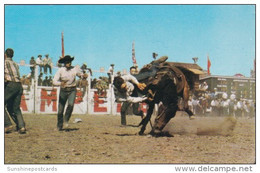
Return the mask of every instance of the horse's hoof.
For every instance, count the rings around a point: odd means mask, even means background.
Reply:
[[[195,116],[193,115],[191,116],[189,116],[190,121],[191,120],[194,120],[195,118]]]
[[[156,130],[151,130],[149,134],[153,136],[157,136],[162,132],[160,130],[154,129]]]
[[[138,134],[139,135],[141,136],[145,134],[144,133],[143,131],[139,131]]]

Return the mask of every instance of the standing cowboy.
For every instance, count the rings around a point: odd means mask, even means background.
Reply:
[[[57,125],[58,130],[61,131],[63,127],[63,122],[65,123],[65,127],[68,127],[68,123],[73,111],[74,103],[76,96],[76,76],[83,77],[84,77],[84,75],[80,68],[78,68],[71,66],[71,62],[75,59],[69,55],[64,56],[66,57],[59,59],[58,63],[64,64],[64,66],[58,69],[58,70],[54,77],[53,81],[53,85],[59,85],[60,87],[59,102],[58,106]],[[63,115],[64,111],[66,102],[68,102],[64,118]]]
[[[21,99],[23,92],[23,88],[20,80],[19,67],[12,59],[14,53],[13,49],[9,48],[5,50],[5,64],[4,77],[5,81],[4,96],[4,103],[6,108],[4,112],[5,121],[4,124],[5,128],[5,132],[7,133],[11,132],[12,126],[12,124],[8,115],[9,112],[9,114],[15,123],[16,124],[16,128],[20,134],[22,134],[26,133],[25,124],[20,107]]]

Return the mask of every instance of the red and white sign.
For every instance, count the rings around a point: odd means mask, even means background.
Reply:
[[[95,89],[91,89],[88,93],[86,93],[83,98],[83,93],[81,90],[77,89],[76,97],[73,112],[73,114],[111,114],[113,115],[120,114],[121,104],[116,102],[113,93],[113,91],[109,93],[110,89],[103,93],[98,93]],[[24,88],[24,93],[22,97],[21,104],[20,106],[23,113],[49,114],[56,114],[58,110],[59,96],[59,87],[38,87],[34,95],[34,91],[28,91]],[[140,108],[146,113],[146,104],[142,103]]]

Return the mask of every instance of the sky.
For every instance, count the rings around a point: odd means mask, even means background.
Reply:
[[[64,38],[65,54],[76,57],[72,65],[81,65],[85,63],[93,70],[98,70],[103,66],[107,71],[111,63],[115,65],[115,71],[129,70],[132,65],[132,43],[135,42],[135,49],[136,59],[139,67],[149,63],[153,60],[152,53],[155,52],[160,56],[169,56],[168,61],[189,63],[193,63],[192,57],[199,57],[197,64],[207,71],[207,54],[211,62],[211,66],[210,71],[212,75],[218,75],[233,76],[238,72],[250,78],[250,70],[253,69],[253,62],[255,58],[255,5],[4,5],[5,23],[5,40],[4,44],[5,48],[13,48],[15,52],[14,59],[17,63],[24,59],[28,65],[31,57],[34,56],[49,54],[55,64],[61,55],[61,33],[64,32]]]

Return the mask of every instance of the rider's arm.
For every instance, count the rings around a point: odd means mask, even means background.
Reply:
[[[147,98],[148,97],[127,97],[126,101],[133,103],[137,103],[145,101]]]
[[[127,75],[122,76],[122,78],[123,78],[125,82],[131,82],[137,85],[139,84],[138,80],[133,76],[129,74]]]
[[[146,85],[143,83],[139,83],[137,79],[132,75],[128,74],[129,75],[125,75],[121,77],[123,78],[125,82],[130,82],[137,85],[140,90],[141,90],[145,89]]]
[[[119,92],[115,87],[114,90],[114,91],[116,102],[124,102],[128,101],[126,102],[137,103],[142,102],[146,100],[148,98],[146,97],[131,97],[128,92],[124,93]]]
[[[128,98],[119,97],[117,98],[116,96],[116,101],[119,102],[124,102],[137,103],[145,101],[147,98],[148,97],[126,97]]]

